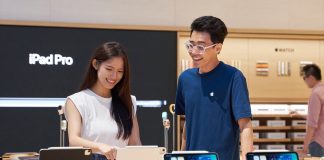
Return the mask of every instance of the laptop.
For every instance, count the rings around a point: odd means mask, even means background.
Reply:
[[[247,152],[246,159],[249,160],[299,160],[298,154],[295,152],[249,152],[248,154]]]
[[[124,148],[118,148],[117,151],[116,159],[119,160],[133,160],[131,159],[140,160],[161,160],[166,152],[166,150],[164,147],[152,146],[128,146]]]
[[[50,147],[52,148],[45,149],[41,149],[39,155],[39,160],[90,160],[91,158],[91,149],[87,148],[77,147]]]
[[[193,153],[187,152],[189,153],[175,153],[165,154],[164,156],[164,160],[219,160],[219,158],[217,154],[213,152],[204,153],[192,152]]]

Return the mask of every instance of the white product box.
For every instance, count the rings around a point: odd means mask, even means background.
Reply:
[[[271,114],[271,105],[257,104],[252,104],[251,107],[253,116],[255,114]]]
[[[271,114],[273,114],[286,115],[290,113],[288,105],[274,105],[272,108]]]
[[[265,145],[265,149],[270,150],[285,150],[286,148],[286,146],[284,145]]]
[[[265,137],[269,139],[285,139],[286,137],[286,133],[284,132],[267,132],[269,133],[265,133]]]
[[[251,104],[252,114],[281,114],[283,115],[288,114],[292,111],[294,111],[298,113],[299,114],[306,115],[308,111],[308,106],[306,105],[299,105],[293,104],[295,105],[279,104]]]
[[[292,120],[292,126],[306,126],[306,120]]]
[[[308,106],[306,105],[290,105],[289,108],[290,111],[294,111],[298,113],[298,114],[307,115],[308,111]]]
[[[259,145],[253,145],[253,147],[255,150],[259,150],[260,149]]]
[[[258,120],[252,120],[252,127],[259,127],[260,125],[260,121]]]
[[[289,114],[290,110],[289,109],[289,105],[285,104],[253,104],[251,105],[252,113],[253,114]]]
[[[259,139],[260,135],[259,137],[260,134],[258,132],[254,132],[253,134],[253,138],[258,139]]]
[[[267,120],[267,126],[278,127],[282,127],[286,125],[286,121],[284,120]]]
[[[303,145],[302,144],[298,145],[296,144],[294,145],[293,146],[293,151],[303,150]]]
[[[294,133],[290,133],[290,137],[293,138],[303,138],[301,139],[305,138],[306,134],[305,132],[292,132]]]

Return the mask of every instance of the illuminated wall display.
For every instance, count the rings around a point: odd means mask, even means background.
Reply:
[[[37,64],[44,65],[72,65],[73,63],[73,58],[71,57],[65,57],[60,54],[51,54],[48,56],[42,56],[37,53],[30,53],[29,56],[29,64],[33,65]]]
[[[258,61],[256,64],[256,75],[259,76],[268,76],[269,70],[269,63],[266,61]]]
[[[161,123],[161,112],[168,110],[168,106],[174,102],[177,78],[175,69],[177,64],[177,31],[162,31],[123,29],[89,28],[69,25],[69,27],[59,26],[61,27],[52,26],[48,23],[39,26],[19,25],[2,25],[0,20],[0,68],[2,76],[0,87],[0,117],[4,120],[1,124],[0,155],[7,152],[37,151],[41,148],[46,148],[59,145],[59,117],[57,111],[58,105],[64,105],[66,97],[78,91],[93,52],[98,45],[108,41],[118,41],[125,47],[130,64],[131,86],[131,94],[137,96],[137,114],[138,120],[141,125],[141,139],[143,144],[163,146],[163,128]],[[23,137],[18,134],[23,132],[27,136]]]
[[[277,66],[277,75],[280,76],[290,76],[290,62],[286,61],[278,61]]]

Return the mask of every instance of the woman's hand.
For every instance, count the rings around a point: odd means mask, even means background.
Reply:
[[[98,150],[104,155],[105,155],[108,160],[114,160],[116,159],[117,149],[116,147],[107,145],[105,144],[99,144],[98,146]]]

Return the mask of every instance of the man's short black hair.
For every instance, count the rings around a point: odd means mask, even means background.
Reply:
[[[315,64],[311,64],[304,66],[302,70],[304,74],[304,76],[309,77],[311,74],[314,78],[315,77],[316,80],[321,80],[321,71],[319,67]]]
[[[206,32],[210,34],[211,40],[214,43],[223,43],[225,38],[226,37],[228,33],[227,28],[223,21],[220,19],[216,17],[210,16],[203,16],[194,20],[191,25],[191,31],[190,35],[191,35],[193,31],[204,32]]]

